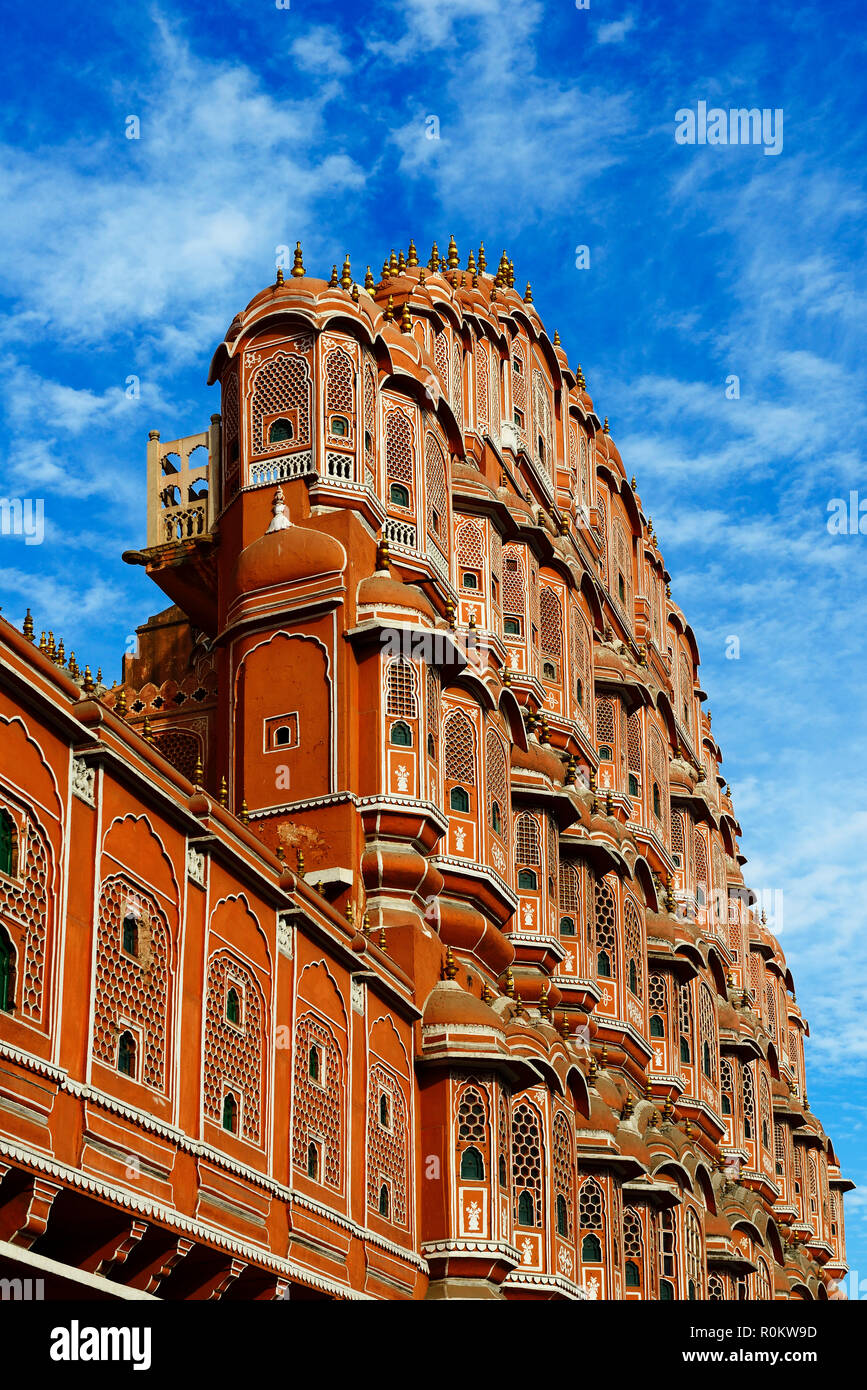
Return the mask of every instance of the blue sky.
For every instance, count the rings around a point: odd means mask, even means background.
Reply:
[[[85,660],[115,679],[126,637],[162,597],[119,553],[144,543],[144,447],[150,427],[170,438],[202,429],[220,402],[204,383],[211,354],[235,312],[273,277],[276,247],[302,240],[308,270],[324,276],[349,250],[356,275],[413,236],[421,254],[454,232],[463,258],[482,238],[493,262],[505,245],[546,323],[583,371],[657,528],[679,601],[699,634],[704,680],[743,831],[751,887],[784,892],[783,942],[813,1034],[808,1056],[810,1102],[836,1140],[845,1170],[865,1187],[846,1200],[850,1263],[867,1279],[867,1155],[864,1142],[867,1054],[865,808],[858,768],[867,765],[864,687],[867,536],[828,534],[828,502],[867,487],[863,461],[865,322],[865,115],[859,101],[867,42],[858,4],[644,4],[405,0],[368,7],[303,0],[224,0],[209,6],[91,4],[7,7],[4,19],[4,108],[0,121],[0,410],[3,416],[2,494],[45,500],[45,543],[0,536],[0,603],[18,624],[26,606]],[[675,143],[675,112],[698,105],[783,109],[783,149]],[[125,138],[129,115],[140,118],[140,139]],[[726,399],[726,378],[739,377],[739,399]],[[589,268],[576,269],[577,247],[589,246]],[[127,397],[128,377],[140,379],[139,397]],[[441,138],[426,138],[435,114]]]

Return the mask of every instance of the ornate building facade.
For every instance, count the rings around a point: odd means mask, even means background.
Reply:
[[[300,257],[233,320],[210,368],[222,405],[202,434],[148,442],[148,545],[123,557],[145,568],[170,605],[142,626],[119,685],[107,689],[50,637],[0,621],[0,1265],[46,1270],[92,1296],[209,1298],[818,1299],[845,1270],[842,1176],[833,1147],[806,1099],[803,1019],[783,953],[744,882],[738,825],[700,683],[696,636],[674,600],[653,525],[584,384],[503,257],[491,274],[482,251],[463,268],[452,240],[446,256],[391,255],[379,281],[308,277]]]

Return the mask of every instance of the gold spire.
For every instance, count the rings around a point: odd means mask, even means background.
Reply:
[[[401,274],[406,270],[406,262],[402,248],[398,255],[398,266],[397,264],[398,273]]]
[[[293,268],[291,273],[294,278],[299,278],[305,276],[305,269],[303,264],[301,242],[297,240],[294,256]]]
[[[456,977],[458,972],[458,967],[455,962],[451,946],[447,946],[446,949],[443,971],[444,978],[449,981],[453,981]]]
[[[76,660],[74,650],[71,650],[68,664],[68,668],[73,678],[76,679],[79,677],[80,673]]]
[[[545,991],[540,995],[539,1007],[543,1018],[548,1019],[550,1016],[550,1010],[548,997],[550,989],[550,982],[546,981]]]
[[[144,739],[149,743],[153,743],[152,731],[148,715],[145,715],[141,731]]]
[[[38,645],[38,649],[43,653],[47,653],[47,649],[46,634],[42,629],[40,641]]]
[[[246,825],[249,821],[249,812],[245,798],[242,802],[240,817],[241,821]]]
[[[514,288],[515,281],[514,262],[510,259],[508,263],[507,284],[509,288]]]
[[[405,333],[411,333],[412,329],[412,320],[409,306],[409,302],[405,300],[402,307],[402,311],[400,323],[401,330]]]
[[[387,280],[389,275],[389,266],[387,258],[383,263],[381,275],[381,281],[383,282]]]
[[[276,278],[275,283],[278,287],[284,284],[284,275],[282,265],[278,265],[276,271]]]
[[[115,699],[114,708],[115,713],[121,718],[125,718],[127,714],[127,700],[125,687],[121,686]],[[70,660],[74,659],[74,652]]]
[[[338,284],[337,267],[335,263],[332,268],[331,277],[329,281],[329,288],[336,288]]]
[[[382,951],[387,953],[387,944],[386,933],[384,925],[381,925],[378,942],[379,949]]]
[[[221,779],[219,793],[219,802],[222,807],[227,808],[228,806],[228,790],[226,778],[224,775]]]
[[[476,269],[476,264],[473,250],[471,249],[468,256],[467,270],[475,275]]]
[[[437,244],[435,240],[432,245],[432,249],[428,264],[428,268],[432,271],[437,271],[439,264],[439,254]]]
[[[368,265],[366,271],[364,285],[365,290],[369,292],[375,288],[375,284],[370,265]]]
[[[478,268],[480,273],[484,273],[487,264],[484,246],[484,242],[480,242],[479,253]]]
[[[582,391],[586,386],[586,382],[584,376],[581,364],[579,362],[577,370],[577,384]]]
[[[524,302],[532,304],[533,302],[532,290],[530,281],[528,281],[526,287],[524,298]]]
[[[101,686],[103,682],[102,673],[101,667],[98,667],[96,679],[97,686]]]
[[[304,853],[300,848],[296,850],[297,869],[298,875],[304,877]]]
[[[89,665],[86,664],[83,681],[83,693],[88,696],[92,695],[95,691],[95,687]]]
[[[353,302],[357,304],[359,301],[360,294],[358,285],[355,282],[352,286],[351,296],[353,300]]]
[[[32,643],[34,640],[34,628],[33,619],[30,610],[28,606],[23,623],[22,632],[26,639]]]
[[[60,667],[64,666],[66,661],[65,648],[64,640],[61,637],[57,650],[55,660]]]
[[[407,261],[406,263],[408,268],[415,268],[419,264],[414,240],[411,239],[409,244]]]
[[[418,285],[421,286],[425,284],[426,274],[426,267],[423,265],[419,267]]]
[[[194,772],[194,784],[199,786],[203,783],[204,772],[200,750],[197,754],[196,762]]]
[[[449,239],[447,264],[449,269],[454,269],[459,267],[459,260],[457,244],[453,235]]]
[[[557,347],[561,346],[561,342],[559,333],[555,328],[553,343],[554,346]]]
[[[609,430],[609,421],[608,417],[605,417],[604,420],[603,430],[604,434],[609,435],[610,431]]]
[[[350,290],[352,283],[350,255],[346,253],[343,264],[341,278],[340,282],[341,286],[344,290]]]
[[[439,271],[444,275],[448,267],[446,257],[441,255],[439,262]]]
[[[54,635],[52,630],[49,630],[46,654],[52,661],[55,659],[56,651]]]
[[[514,999],[515,997],[515,987],[514,978],[511,966],[507,968],[505,980],[505,992],[507,996]]]
[[[393,295],[389,294],[388,300],[384,316],[385,322],[392,322],[394,317],[394,310]]]
[[[392,277],[396,276],[398,272],[398,262],[396,252],[392,248],[389,263],[389,276]]]

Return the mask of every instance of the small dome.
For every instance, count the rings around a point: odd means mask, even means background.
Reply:
[[[469,1025],[488,1029],[500,1033],[504,1032],[504,1024],[497,1014],[480,999],[466,990],[455,981],[441,981],[431,993],[425,1007],[422,1022],[423,1026],[438,1025],[457,1027]]]
[[[356,597],[358,606],[409,608],[416,611],[432,622],[436,622],[436,613],[425,595],[414,585],[397,580],[380,571],[360,581]]]
[[[308,526],[287,524],[283,512],[282,492],[279,488],[275,500],[275,521],[266,533],[245,547],[239,556],[234,569],[234,587],[237,595],[315,577],[342,573],[348,559],[341,543],[326,532]]]

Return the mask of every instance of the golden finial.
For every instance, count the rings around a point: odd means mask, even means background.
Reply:
[[[144,739],[149,743],[153,743],[152,731],[148,715],[145,715],[141,732]]]
[[[365,910],[362,920],[362,931],[365,937],[369,937],[371,929],[370,916],[369,911]]]
[[[524,303],[533,303],[533,299],[532,292],[531,283],[532,282],[528,281],[526,287],[524,298]]]
[[[551,983],[546,981],[546,986],[544,991],[540,996],[539,1007],[543,1018],[547,1020],[550,1016],[550,1010],[548,998]]]
[[[603,430],[604,434],[609,435],[610,432],[609,427],[609,421],[608,417],[605,417],[603,426]]]
[[[497,288],[497,284],[496,279],[492,285],[490,297],[490,303],[493,304],[495,303],[498,297]]]
[[[559,1028],[559,1031],[565,1042],[568,1041],[571,1035],[571,1030],[568,1016],[564,1013],[561,1017]]]
[[[577,383],[580,389],[584,389],[586,387],[586,383],[581,364],[579,362],[577,369]]]
[[[127,699],[125,686],[121,685],[115,698],[114,707],[115,712],[120,718],[125,718],[127,714]],[[70,665],[75,654],[71,653]]]
[[[401,248],[398,255],[398,273],[401,274],[406,270],[406,262],[403,251]]]
[[[354,303],[358,304],[360,295],[359,288],[356,282],[352,287],[351,293],[351,297]]]
[[[294,256],[293,268],[291,273],[294,278],[299,278],[305,276],[305,269],[303,264],[301,242],[297,240]]]
[[[393,295],[389,294],[387,305],[384,315],[384,320],[387,322],[392,322],[394,317],[394,312]]]
[[[383,925],[381,926],[379,935],[378,944],[380,950],[387,953],[387,944],[386,931]]]
[[[606,816],[611,817],[614,809],[613,804],[613,795],[611,789],[607,788],[605,796],[605,812]]]
[[[400,326],[403,333],[412,333],[412,320],[409,306],[409,302],[405,300],[402,307]]]
[[[83,693],[88,696],[92,695],[95,691],[95,687],[89,665],[86,665],[85,670],[83,684]]]
[[[376,564],[376,570],[388,570],[390,565],[390,557],[389,542],[386,537],[381,537],[378,541],[377,545]]]
[[[487,264],[484,246],[484,242],[480,242],[479,253],[478,268],[480,273],[484,272]]]
[[[446,257],[441,255],[439,263],[439,271],[444,275],[448,268],[447,261]]]
[[[46,654],[52,661],[55,659],[56,653],[55,641],[53,631],[49,629],[48,642]]]
[[[508,263],[507,286],[510,288],[514,288],[515,282],[514,262],[510,259]]]
[[[282,865],[285,860],[285,851],[282,843],[278,842],[275,851],[276,856]]]
[[[355,907],[353,901],[348,901],[345,910],[345,915],[347,922],[350,926],[355,926]]]
[[[418,285],[421,286],[425,284],[426,276],[426,267],[423,265],[419,267]]]
[[[296,850],[297,871],[299,876],[304,877],[304,856],[303,852],[300,848]]]
[[[428,268],[434,272],[438,269],[439,263],[439,255],[437,242],[433,241],[431,253],[428,264]]]
[[[38,645],[38,649],[42,652],[47,654],[47,647],[46,634],[44,630],[42,630],[40,641]]]
[[[469,253],[467,267],[468,271],[475,275],[476,272],[476,264],[473,250],[471,249]]]
[[[507,968],[505,979],[505,994],[510,998],[515,999],[515,986],[513,974],[511,966]]]
[[[589,1082],[594,1083],[599,1073],[599,1068],[595,1056],[591,1056],[587,1075]]]
[[[243,798],[240,813],[240,818],[243,824],[247,825],[249,822],[249,814],[247,802]]]
[[[102,685],[103,681],[101,667],[98,667],[96,679],[96,682],[98,686]]]
[[[454,630],[456,625],[456,608],[454,603],[450,598],[446,602],[446,616],[450,629]]]
[[[408,268],[414,268],[418,266],[418,258],[414,240],[411,239],[409,243],[407,261],[406,263]]]
[[[219,793],[219,802],[222,807],[227,808],[228,806],[228,790],[226,777],[224,775],[221,779]]]
[[[494,996],[486,979],[483,979],[482,984],[481,996],[482,1002],[489,1006],[492,1001]]]
[[[459,267],[459,260],[457,244],[453,235],[451,235],[449,243],[447,264],[449,269],[454,269]]]
[[[368,265],[366,271],[364,282],[364,287],[367,292],[373,291],[375,287],[375,284],[370,265]]]
[[[456,977],[458,973],[458,967],[455,961],[451,947],[447,945],[442,970],[442,974],[443,978],[449,981],[453,981]]]
[[[389,261],[389,276],[392,278],[398,274],[398,262],[396,252],[392,248]]]
[[[629,1092],[625,1098],[621,1113],[621,1120],[627,1120],[632,1116],[635,1106],[635,1100]]]
[[[275,283],[278,287],[284,284],[284,275],[282,266],[278,264],[276,271],[276,278]]]
[[[384,260],[381,275],[381,282],[387,281],[389,274],[389,270],[388,259]]]
[[[630,486],[632,491],[635,492],[637,489],[637,481],[635,476],[633,473],[631,480]]]
[[[525,1011],[521,997],[517,993],[514,997],[515,1008],[512,1015],[513,1019],[518,1019],[524,1016]]]
[[[66,661],[65,648],[64,640],[61,638],[57,648],[55,659],[59,666],[64,666]],[[97,678],[98,684],[101,676],[101,671]]]
[[[472,610],[469,615],[468,624],[468,629],[471,631],[475,631],[477,626],[474,612]]]
[[[198,750],[194,772],[194,784],[199,787],[202,784],[204,776],[204,771],[200,752]]]
[[[574,756],[570,754],[567,763],[564,776],[564,785],[574,785],[577,775],[577,764]]]
[[[22,630],[23,634],[28,641],[32,643],[34,640],[34,626],[31,611],[28,606],[24,620]]]
[[[80,673],[75,656],[74,650],[71,650],[68,664],[68,668],[73,678],[77,679]]]
[[[561,346],[561,342],[559,332],[555,328],[553,343],[554,346],[557,347]]]
[[[342,288],[346,290],[350,289],[352,283],[350,258],[348,253],[346,253],[343,264],[340,283]]]
[[[335,263],[332,267],[332,271],[329,283],[329,288],[336,288],[338,284],[337,267]]]

